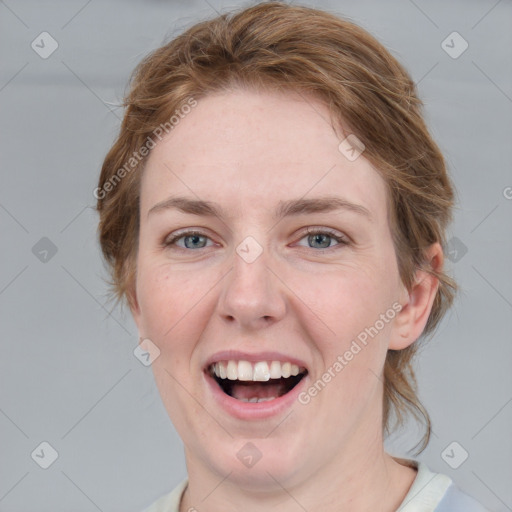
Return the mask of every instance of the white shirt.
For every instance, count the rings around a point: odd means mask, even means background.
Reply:
[[[425,463],[407,459],[406,462],[416,468],[418,472],[414,481],[397,512],[490,512],[471,497],[459,489],[447,475],[431,472]],[[171,492],[161,497],[143,512],[179,512],[179,506],[182,495],[188,483],[186,478]]]

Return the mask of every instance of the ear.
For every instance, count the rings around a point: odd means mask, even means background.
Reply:
[[[439,279],[427,271],[419,270],[415,273],[415,278],[411,290],[403,289],[403,293],[400,301],[402,308],[396,317],[393,326],[390,343],[388,349],[400,350],[409,346],[421,336],[430,314],[437,292],[439,284]],[[439,243],[435,243],[428,248],[425,255],[427,268],[439,273],[442,269],[444,259],[442,247]]]

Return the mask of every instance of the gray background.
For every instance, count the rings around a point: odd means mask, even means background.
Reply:
[[[130,316],[108,305],[96,231],[93,192],[103,158],[116,134],[123,111],[118,106],[132,68],[149,51],[192,24],[217,12],[249,3],[196,0],[187,2],[99,0],[47,1],[0,0],[0,130],[1,166],[0,213],[2,252],[0,271],[0,304],[2,348],[0,362],[0,511],[139,511],[186,476],[182,446],[160,401],[151,372],[133,356],[138,336]],[[444,152],[457,187],[459,203],[451,234],[451,267],[462,288],[459,300],[423,353],[418,369],[421,396],[433,419],[434,434],[428,449],[420,456],[433,470],[449,474],[458,485],[495,511],[512,510],[512,371],[511,189],[512,79],[512,2],[508,0],[409,1],[324,1],[302,3],[345,15],[370,31],[404,63],[417,82],[432,132]],[[60,455],[45,471],[30,456],[43,440],[49,442]],[[49,32],[60,46],[45,60],[30,47],[43,30]],[[456,30],[470,45],[456,60],[446,53],[440,43]],[[414,426],[388,442],[389,449],[401,456],[416,442]],[[457,461],[466,449],[470,457],[456,470],[443,461],[442,452],[454,441],[460,444],[449,454]],[[54,256],[47,240],[46,236],[58,249]],[[460,50],[461,39],[449,44]]]

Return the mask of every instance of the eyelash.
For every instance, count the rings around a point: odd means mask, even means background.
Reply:
[[[349,241],[347,237],[339,234],[335,231],[328,228],[314,228],[308,227],[301,235],[300,240],[309,235],[325,234],[335,240],[339,244],[332,247],[320,249],[309,248],[315,250],[315,252],[329,252],[339,246],[337,245],[344,246],[349,245]],[[174,245],[177,240],[191,236],[203,236],[209,239],[211,238],[201,231],[190,230],[192,231],[179,232],[170,237],[166,237],[161,244],[163,248],[168,248],[173,245]],[[194,249],[189,249],[175,246],[178,250],[187,251],[194,251]],[[203,247],[196,250],[204,249]]]

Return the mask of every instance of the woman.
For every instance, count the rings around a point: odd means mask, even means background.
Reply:
[[[148,512],[289,510],[360,511],[483,511],[481,505],[455,487],[447,476],[432,473],[424,464],[391,456],[383,450],[384,437],[402,424],[408,411],[425,422],[424,449],[430,436],[430,419],[417,398],[411,365],[420,338],[432,332],[452,301],[455,285],[443,271],[443,243],[454,197],[442,156],[424,124],[414,83],[396,60],[369,34],[355,25],[318,10],[270,2],[199,24],[145,58],[134,74],[119,137],[105,159],[97,190],[100,240],[118,299],[126,298],[139,331],[142,349],[149,359],[164,404],[185,446],[188,479],[149,508]]]

